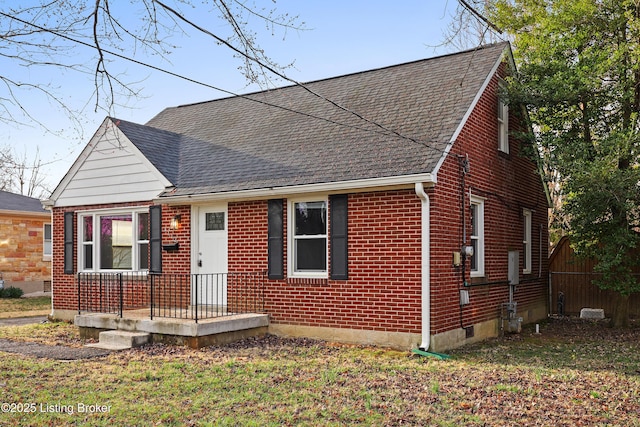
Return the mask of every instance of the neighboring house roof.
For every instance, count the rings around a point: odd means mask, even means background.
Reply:
[[[44,209],[40,200],[38,199],[4,191],[0,191],[0,212],[5,211],[13,211],[21,213],[33,213],[46,215],[50,215],[50,213]]]
[[[148,188],[167,188],[155,193],[158,197],[227,197],[228,193],[243,194],[309,189],[363,188],[420,182],[435,182],[438,168],[505,55],[510,56],[509,43],[498,43],[463,52],[292,86],[166,109],[144,125],[108,117],[46,204],[72,205],[83,196],[86,203],[115,200],[117,195],[107,196],[108,186],[98,187],[110,181],[105,172],[99,176],[95,168],[98,163],[106,172],[105,152],[122,157],[127,153],[139,155],[164,178]],[[119,177],[111,179],[111,186],[122,186],[126,177],[121,172]],[[96,190],[87,195],[88,187]]]

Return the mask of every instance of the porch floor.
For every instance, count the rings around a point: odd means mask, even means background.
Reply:
[[[76,315],[73,323],[81,329],[81,334],[85,337],[97,337],[98,331],[111,330],[120,330],[136,332],[146,332],[152,334],[152,342],[168,342],[188,345],[192,347],[200,347],[211,344],[230,341],[260,334],[265,334],[269,323],[269,316],[265,314],[237,314],[204,319],[199,319],[197,324],[193,319],[183,318],[168,318],[155,316],[151,319],[149,309],[123,311],[122,318],[115,314],[93,313],[85,313]]]

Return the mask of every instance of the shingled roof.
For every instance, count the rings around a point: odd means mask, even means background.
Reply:
[[[307,83],[239,96],[165,109],[144,126],[122,121],[114,121],[123,132],[175,187],[171,196],[203,194],[392,177],[429,173],[433,171],[480,90],[508,47],[505,42],[454,54]]]
[[[49,214],[43,207],[40,200],[38,199],[22,195],[4,191],[0,191],[0,211],[11,211],[32,213],[45,214]]]

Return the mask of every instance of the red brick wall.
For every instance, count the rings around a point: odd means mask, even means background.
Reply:
[[[64,274],[64,213],[69,211],[77,213],[74,220],[74,234],[77,229],[78,214],[84,211],[102,209],[149,206],[151,202],[142,202],[138,203],[128,203],[113,205],[96,205],[77,207],[53,208],[53,269],[54,309],[77,310],[78,306],[77,275]],[[189,273],[191,252],[190,233],[190,214],[191,208],[187,206],[162,206],[162,217],[163,244],[172,243],[175,239],[179,244],[179,250],[168,252],[163,250],[163,272],[170,273]],[[142,286],[134,281],[129,281],[126,304],[130,308],[148,305],[149,297],[148,286]],[[171,219],[177,214],[181,214],[181,227],[177,230],[170,230]],[[182,300],[189,302],[189,282],[187,279],[181,293]],[[76,237],[74,243],[74,271],[78,271],[78,263],[77,258],[78,242]],[[157,288],[157,295],[162,295],[162,289]]]
[[[488,282],[506,281],[508,274],[508,251],[514,250],[520,251],[520,278],[526,280],[516,288],[515,299],[519,312],[546,300],[548,243],[547,222],[547,200],[535,164],[524,157],[517,139],[510,136],[510,154],[505,154],[498,151],[496,111],[498,102],[497,93],[498,79],[494,78],[485,92],[438,173],[438,183],[431,193],[431,243],[432,334],[438,333],[498,317],[501,304],[508,301],[508,286],[504,284],[484,285]],[[462,267],[452,267],[453,251],[459,251],[463,243],[462,217],[460,213],[464,193],[467,243],[471,232],[469,209],[469,190],[473,195],[484,197],[485,277],[470,279],[470,263],[466,263],[466,275],[462,277]],[[522,276],[524,225],[522,213],[524,208],[532,210],[532,274]],[[459,292],[465,280],[479,286],[470,288],[470,304],[460,311]],[[464,192],[462,188],[460,158],[468,158],[471,172],[465,177]],[[518,117],[512,106],[509,119],[511,132],[517,129]]]
[[[272,323],[386,331],[413,332],[419,331],[420,323],[421,280],[420,271],[420,202],[413,190],[355,194],[348,195],[349,281],[292,279],[268,280],[265,291],[266,310],[272,317]],[[267,201],[229,204],[229,271],[258,271],[267,269]]]
[[[162,240],[163,244],[170,244],[176,242],[180,245],[178,251],[163,251],[162,260],[162,267],[163,273],[190,273],[191,247],[191,206],[172,206],[162,205],[162,229],[163,233]],[[176,215],[180,215],[181,219],[180,227],[177,231],[170,228],[171,221]]]
[[[178,243],[179,247],[178,251],[162,251],[162,273],[172,275],[180,274],[169,279],[163,278],[154,282],[154,306],[161,308],[187,308],[191,302],[190,278],[186,275],[190,274],[191,264],[191,206],[172,206],[162,205],[162,244]],[[180,225],[178,230],[171,229],[171,222],[175,215],[180,215]]]

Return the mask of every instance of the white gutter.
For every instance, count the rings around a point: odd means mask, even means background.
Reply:
[[[5,215],[10,216],[17,216],[22,217],[26,216],[33,217],[51,217],[51,213],[48,211],[42,211],[40,212],[32,211],[12,210],[4,209],[0,209],[0,215],[5,216]]]
[[[326,193],[346,191],[352,192],[374,190],[389,189],[403,186],[410,187],[416,182],[426,182],[432,185],[436,184],[436,175],[429,173],[402,176],[386,177],[324,183],[286,186],[212,193],[173,196],[169,195],[155,198],[153,203],[176,204],[186,204],[219,201],[227,201],[257,199],[286,196],[294,194],[299,195],[313,193]]]
[[[430,200],[424,189],[423,182],[415,182],[415,192],[421,201],[421,276],[422,290],[421,294],[422,320],[422,342],[419,348],[424,351],[428,351],[430,346],[430,275]]]

